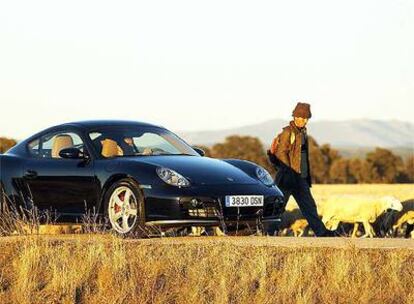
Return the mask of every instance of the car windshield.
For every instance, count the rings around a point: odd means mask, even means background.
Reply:
[[[177,136],[165,129],[153,127],[108,127],[92,131],[88,134],[97,152],[106,158],[117,157],[140,156],[163,155],[184,155],[199,156],[199,154]]]

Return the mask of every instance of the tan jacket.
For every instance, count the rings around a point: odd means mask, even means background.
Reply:
[[[289,167],[294,171],[299,174],[301,173],[301,151],[302,143],[300,131],[296,126],[292,120],[288,126],[284,127],[279,137],[278,147],[277,147],[275,155],[278,159],[280,161],[288,167]],[[309,178],[309,185],[311,184],[309,162],[308,158]],[[306,126],[303,131],[307,138],[306,131],[307,133]],[[308,157],[309,155],[309,149],[308,151]]]

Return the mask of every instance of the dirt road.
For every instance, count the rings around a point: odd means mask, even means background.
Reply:
[[[172,244],[176,245],[183,244],[212,245],[222,243],[238,246],[247,246],[251,247],[258,246],[264,246],[298,248],[309,247],[316,248],[320,247],[341,248],[347,247],[366,248],[391,249],[409,249],[414,250],[414,240],[410,239],[392,239],[388,238],[367,239],[337,238],[317,238],[309,237],[305,238],[283,237],[256,237],[252,236],[250,237],[203,237],[169,238],[145,240],[129,240],[129,242],[157,243],[166,244]]]
[[[369,239],[335,238],[325,238],[305,237],[301,238],[287,237],[266,237],[248,236],[206,237],[178,237],[141,239],[125,239],[125,243],[133,243],[151,245],[159,244],[164,245],[188,245],[211,246],[222,244],[226,244],[236,246],[246,246],[253,247],[257,246],[295,248],[345,248],[347,247],[381,249],[407,249],[414,250],[414,239],[380,238]],[[4,237],[0,238],[0,243],[14,242],[29,238],[56,241],[82,241],[90,242],[99,241],[111,241],[114,237],[110,235],[65,235],[55,236],[42,235],[38,236],[22,236]]]

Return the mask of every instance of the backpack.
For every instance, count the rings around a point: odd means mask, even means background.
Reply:
[[[278,149],[280,142],[280,138],[282,133],[278,134],[273,140],[270,148],[270,152],[275,155]],[[294,132],[291,131],[290,136],[290,144],[292,145],[294,142],[296,137]]]
[[[277,166],[281,163],[280,162],[276,156],[277,151],[280,143],[280,138],[282,133],[280,133],[274,138],[271,145],[270,150],[267,151],[268,156],[271,163]],[[296,137],[294,132],[290,131],[290,144],[292,145],[294,142]]]

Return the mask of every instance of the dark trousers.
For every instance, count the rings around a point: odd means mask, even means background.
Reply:
[[[298,175],[292,177],[295,179],[294,187],[285,188],[279,184],[279,189],[283,192],[286,205],[292,194],[297,203],[304,217],[307,221],[314,232],[316,236],[324,236],[327,234],[327,230],[325,226],[319,217],[318,217],[316,204],[314,199],[311,193],[309,185],[306,179],[303,178]],[[278,227],[272,227],[268,226],[266,232],[272,236],[277,229],[278,231]]]
[[[296,176],[297,183],[297,187],[290,189],[279,189],[283,192],[285,199],[285,207],[287,203],[292,194],[299,207],[302,213],[302,214],[309,224],[309,225],[314,232],[316,236],[323,236],[326,234],[327,230],[325,226],[319,217],[317,213],[317,209],[315,201],[311,193],[309,185],[307,181],[303,178]]]

